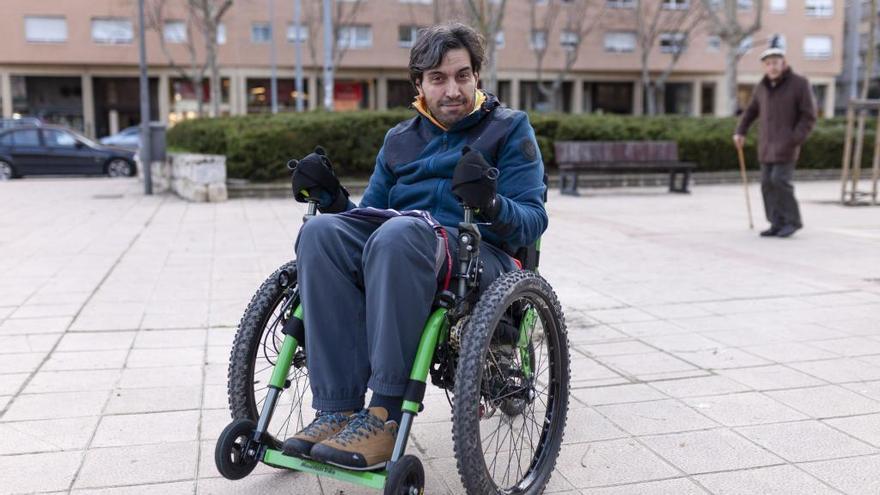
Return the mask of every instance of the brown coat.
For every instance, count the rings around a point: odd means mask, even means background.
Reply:
[[[736,130],[737,134],[745,135],[753,121],[759,117],[758,155],[760,163],[796,163],[802,145],[812,130],[816,120],[816,107],[809,82],[805,77],[793,73],[790,68],[786,68],[779,80],[773,83],[766,75],[755,88],[748,106],[742,115]]]

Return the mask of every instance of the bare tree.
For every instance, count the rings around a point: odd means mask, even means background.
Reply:
[[[704,12],[700,5],[692,6],[688,2],[678,3],[661,0],[636,0],[635,8],[632,12],[635,17],[637,43],[640,51],[640,60],[641,82],[646,101],[647,113],[655,116],[662,107],[658,103],[658,96],[663,95],[665,84],[679,60],[686,50],[691,35],[704,21]],[[670,57],[663,71],[655,79],[652,75],[650,64],[653,51],[659,45],[665,48]]]
[[[488,77],[483,77],[483,88],[493,93],[497,93],[497,62],[496,58],[497,38],[498,33],[502,32],[502,25],[507,4],[507,0],[463,0],[469,23],[483,36],[485,42]]]
[[[726,48],[725,69],[728,103],[728,115],[735,115],[738,109],[737,94],[737,70],[738,62],[744,54],[743,43],[761,28],[763,8],[764,4],[763,0],[701,0],[707,13],[710,24],[710,32],[718,37]],[[750,6],[755,13],[751,23],[741,25],[741,7]]]
[[[550,100],[553,111],[562,111],[562,88],[565,79],[578,59],[582,42],[599,23],[605,12],[605,2],[601,0],[573,0],[565,3],[560,0],[530,0],[530,41],[536,58],[537,87],[541,94]],[[559,39],[564,52],[563,63],[556,73],[556,77],[548,83],[544,79],[544,63],[548,48],[550,35],[555,29],[560,16],[565,18]],[[588,15],[594,4],[597,12],[593,15]]]
[[[197,102],[197,116],[204,117],[204,83],[205,73],[209,73],[210,115],[218,117],[222,97],[217,54],[217,31],[222,18],[232,5],[233,0],[186,0],[185,3],[179,0],[152,0],[146,8],[147,26],[158,34],[161,49],[171,67],[184,79],[190,82],[193,88]],[[174,57],[165,34],[166,24],[173,19],[173,15],[178,12],[183,14],[184,31],[185,35],[173,41],[181,45],[186,53],[186,65],[179,64]],[[197,30],[204,42],[204,60],[200,60],[200,52],[195,34]]]

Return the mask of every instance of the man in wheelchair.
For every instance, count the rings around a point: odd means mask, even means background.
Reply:
[[[410,54],[410,77],[419,94],[413,104],[419,115],[390,129],[377,156],[375,168],[359,207],[353,204],[335,176],[325,151],[318,149],[298,162],[293,175],[294,194],[301,201],[317,197],[320,212],[337,214],[315,216],[302,227],[296,246],[299,287],[306,331],[306,347],[314,408],[318,411],[313,422],[284,442],[283,451],[351,469],[378,469],[390,459],[401,414],[401,406],[423,327],[438,293],[456,276],[451,260],[457,259],[455,238],[465,205],[474,208],[483,238],[481,288],[503,273],[517,268],[512,254],[522,247],[534,244],[549,224],[543,201],[545,191],[543,165],[533,130],[525,113],[503,107],[495,96],[477,88],[484,57],[481,37],[472,28],[456,23],[432,27],[422,32]],[[366,389],[372,390],[370,404],[364,409]]]

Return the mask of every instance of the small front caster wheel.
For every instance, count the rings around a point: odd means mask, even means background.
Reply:
[[[252,472],[258,462],[257,458],[259,447],[253,440],[253,433],[257,425],[249,419],[237,419],[228,425],[220,435],[215,448],[215,462],[218,472],[224,477],[231,480],[237,480],[243,478]]]
[[[425,475],[422,464],[418,458],[412,455],[405,455],[398,460],[391,468],[388,472],[384,492],[385,495],[424,495]]]

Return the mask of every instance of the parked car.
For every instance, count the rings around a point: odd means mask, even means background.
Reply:
[[[0,131],[0,181],[25,175],[86,174],[104,174],[114,177],[123,177],[135,175],[134,152],[128,150],[101,145],[82,135],[65,127],[45,125],[16,128]]]
[[[21,117],[17,118],[4,118],[0,119],[0,130],[20,127],[33,126],[39,126],[43,123],[38,118],[34,117]]]
[[[139,147],[141,130],[139,126],[133,126],[124,129],[117,133],[104,137],[99,140],[101,144],[135,150]]]

